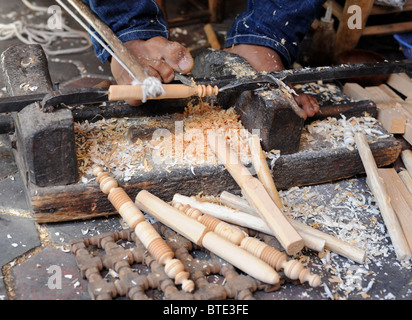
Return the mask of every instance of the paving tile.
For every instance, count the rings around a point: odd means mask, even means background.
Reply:
[[[41,245],[37,229],[32,219],[30,218],[21,217],[5,214],[0,214],[0,266],[2,266],[25,253]]]
[[[121,231],[123,228],[118,215],[114,215],[107,218],[104,217],[81,221],[74,221],[54,223],[42,224],[48,231],[50,240],[55,244],[67,245],[73,239],[88,237],[92,237],[92,236],[107,232]]]
[[[23,262],[11,269],[10,275],[12,279],[13,285],[12,293],[15,300],[89,300],[90,297],[87,291],[87,281],[81,277],[80,272],[75,261],[75,255],[69,252],[65,252],[59,249],[46,247],[34,254]]]

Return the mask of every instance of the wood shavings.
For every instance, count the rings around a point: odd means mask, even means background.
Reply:
[[[364,117],[353,117],[348,119],[342,114],[340,119],[329,117],[327,119],[315,121],[306,126],[305,127],[302,138],[306,141],[311,144],[315,143],[316,140],[314,136],[319,135],[326,141],[330,143],[333,148],[341,147],[345,147],[350,150],[354,150],[354,133],[359,132],[363,132],[368,136],[368,140],[376,141],[390,136],[386,133],[378,129],[379,122],[376,119],[366,114]]]
[[[93,177],[92,168],[95,164],[107,168],[116,178],[128,181],[139,172],[150,172],[155,168],[160,167],[165,170],[173,166],[190,166],[194,175],[194,166],[209,164],[215,165],[219,162],[211,149],[207,145],[207,134],[209,129],[222,135],[233,149],[239,153],[241,161],[245,164],[251,163],[251,157],[248,143],[249,133],[242,125],[234,108],[223,109],[203,102],[197,105],[189,104],[182,115],[176,115],[175,128],[159,128],[154,131],[152,136],[147,139],[137,139],[134,144],[127,141],[127,134],[130,127],[136,124],[137,120],[129,119],[105,119],[92,123],[87,121],[80,123],[75,123],[74,128],[79,170],[82,183],[88,183]],[[147,126],[151,126],[148,121]]]

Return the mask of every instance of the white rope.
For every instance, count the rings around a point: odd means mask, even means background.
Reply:
[[[151,77],[148,77],[142,82],[135,80],[132,81],[131,85],[140,85],[142,88],[142,101],[144,104],[147,100],[147,97],[157,97],[165,93],[163,86],[161,82],[158,78],[150,76]]]
[[[45,52],[50,55],[56,55],[77,53],[82,52],[90,48],[92,44],[87,32],[80,31],[69,27],[64,21],[61,21],[61,29],[50,29],[45,23],[31,24],[21,20],[17,20],[7,24],[0,24],[0,41],[15,38],[19,39],[22,42],[28,44],[38,44],[42,45]],[[58,38],[63,39],[69,38],[76,39],[83,39],[86,43],[85,45],[73,48],[57,49],[52,49],[51,47]],[[31,10],[39,12],[48,12],[48,8],[34,5],[26,0],[21,1]]]

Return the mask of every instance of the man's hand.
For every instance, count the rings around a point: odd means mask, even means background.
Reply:
[[[142,66],[146,71],[148,76],[153,76],[165,83],[171,82],[174,78],[174,72],[187,73],[191,71],[193,67],[193,58],[187,49],[179,43],[168,40],[162,37],[155,37],[148,40],[133,40],[125,43],[125,45],[137,59]],[[124,70],[117,60],[112,59],[111,66],[111,71],[113,76],[118,84],[130,84],[133,80],[133,79],[126,70]],[[142,101],[126,101],[131,105],[138,106]]]

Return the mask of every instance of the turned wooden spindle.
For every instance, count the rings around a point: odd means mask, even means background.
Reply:
[[[100,167],[94,167],[93,172],[96,177],[96,182],[100,184],[100,189],[106,194],[108,194],[108,198],[115,208],[130,227],[134,229],[136,235],[157,262],[165,267],[165,272],[170,278],[174,279],[176,284],[181,284],[184,292],[192,292],[194,289],[194,282],[189,279],[189,273],[185,271],[184,266],[180,260],[174,258],[174,253],[164,240],[149,222],[145,218],[143,214],[126,193],[123,188],[119,187],[117,181]]]
[[[190,86],[179,84],[163,84],[164,94],[160,95],[156,97],[143,97],[143,90],[141,85],[113,85],[109,87],[108,96],[109,101],[130,100],[143,100],[143,98],[152,99],[169,99],[186,98],[194,96],[202,97],[216,95],[218,94],[219,90],[217,86],[212,87],[211,85],[202,85]]]
[[[280,278],[278,273],[269,265],[257,257],[214,232],[198,221],[186,215],[182,212],[157,197],[146,190],[142,190],[137,194],[135,202],[139,208],[194,243],[207,249],[249,275],[257,279],[266,283],[273,284],[279,283]]]
[[[295,280],[299,279],[302,284],[306,282],[312,287],[318,287],[321,283],[321,279],[318,275],[314,274],[313,275],[309,269],[304,267],[302,263],[293,259],[288,260],[287,255],[273,247],[253,237],[245,237],[240,244],[241,247],[252,253],[267,263],[278,271],[283,270],[284,274],[290,279]]]
[[[210,230],[215,232],[226,239],[239,246],[241,242],[247,235],[246,233],[238,228],[233,226],[210,215],[204,214],[196,208],[193,208],[189,205],[185,205],[181,203],[177,202],[172,202],[173,206],[187,215],[197,220],[201,223],[208,227]]]
[[[321,280],[319,276],[311,273],[311,271],[303,266],[301,262],[293,259],[289,260],[286,254],[267,244],[254,237],[250,237],[244,232],[238,228],[210,215],[204,214],[199,210],[190,206],[189,204],[183,204],[179,202],[173,201],[173,206],[184,213],[200,222],[235,244],[238,245],[262,260],[271,266],[277,271],[283,270],[284,274],[290,279],[295,280],[299,280],[302,284],[306,282],[312,287],[316,287],[321,284]],[[219,224],[223,227],[218,228]],[[206,219],[201,218],[206,217]]]

